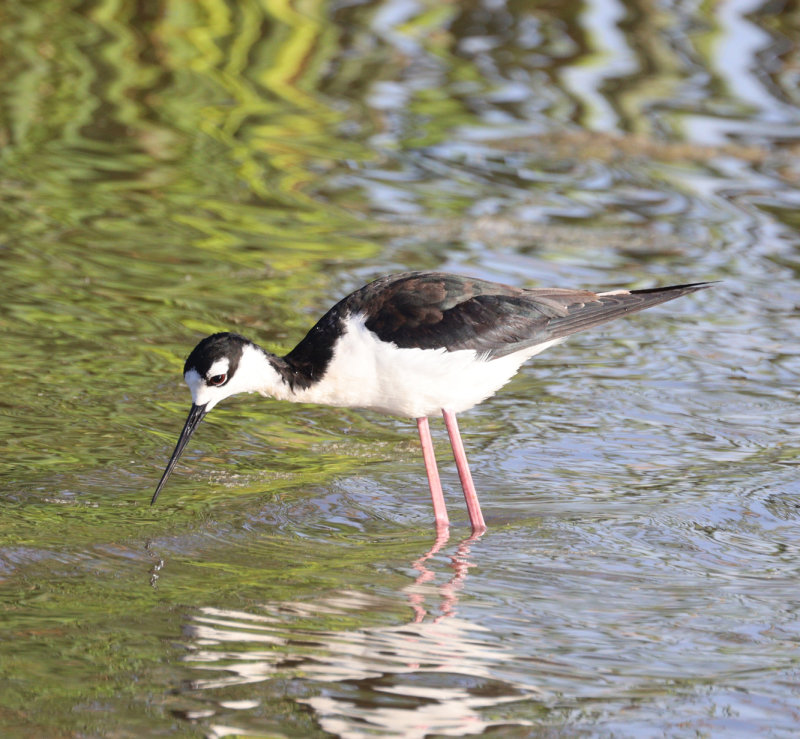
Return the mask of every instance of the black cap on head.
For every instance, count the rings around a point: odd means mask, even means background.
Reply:
[[[227,332],[212,334],[200,341],[187,358],[184,367],[184,374],[193,369],[202,377],[205,377],[213,364],[220,359],[227,358],[229,362],[228,375],[232,376],[236,371],[242,355],[244,347],[251,342],[238,334]]]

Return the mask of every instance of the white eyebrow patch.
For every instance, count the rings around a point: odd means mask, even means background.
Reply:
[[[228,358],[223,357],[215,361],[210,367],[206,375],[206,378],[210,378],[219,375],[227,375],[230,364]]]

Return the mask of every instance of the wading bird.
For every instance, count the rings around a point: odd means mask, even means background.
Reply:
[[[216,333],[200,341],[184,363],[184,378],[191,392],[193,404],[174,451],[151,500],[153,504],[201,419],[219,402],[235,393],[252,392],[280,400],[367,409],[416,419],[438,530],[448,527],[448,519],[427,418],[442,411],[474,532],[486,530],[455,416],[490,397],[513,377],[525,360],[566,339],[569,335],[707,287],[709,282],[639,290],[602,292],[556,288],[525,289],[441,272],[411,272],[379,278],[341,300],[326,313],[291,352],[280,358],[236,333]]]

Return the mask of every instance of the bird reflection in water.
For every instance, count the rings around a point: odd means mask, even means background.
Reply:
[[[338,592],[311,602],[283,602],[264,605],[262,613],[202,607],[191,619],[186,629],[191,653],[184,659],[205,676],[190,681],[174,701],[185,704],[191,700],[192,709],[173,707],[175,715],[206,724],[209,736],[224,736],[234,730],[243,733],[265,729],[264,702],[285,699],[287,681],[292,682],[294,700],[311,708],[320,728],[338,736],[354,737],[377,731],[382,736],[424,737],[432,734],[477,735],[496,725],[528,725],[528,721],[513,717],[513,707],[502,720],[498,720],[497,706],[529,699],[541,700],[540,690],[531,681],[529,665],[522,674],[527,676],[518,682],[509,678],[509,669],[516,657],[490,629],[457,615],[458,597],[473,564],[468,557],[479,536],[473,535],[460,542],[448,563],[453,572],[445,584],[433,586],[437,573],[433,563],[448,543],[448,532],[440,532],[430,549],[410,565],[418,574],[413,585],[401,591],[414,612],[411,622],[373,626],[382,611],[390,621],[398,605],[395,598],[359,591]],[[338,631],[332,623],[360,620],[365,626]],[[236,685],[236,711],[225,698]],[[425,606],[433,599],[438,600],[438,614]],[[247,684],[260,684],[250,692]]]

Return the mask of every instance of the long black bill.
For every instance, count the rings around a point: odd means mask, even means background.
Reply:
[[[193,404],[175,448],[151,500],[151,505],[154,504],[161,490],[189,440],[199,424],[207,413],[205,405],[199,406]]]

